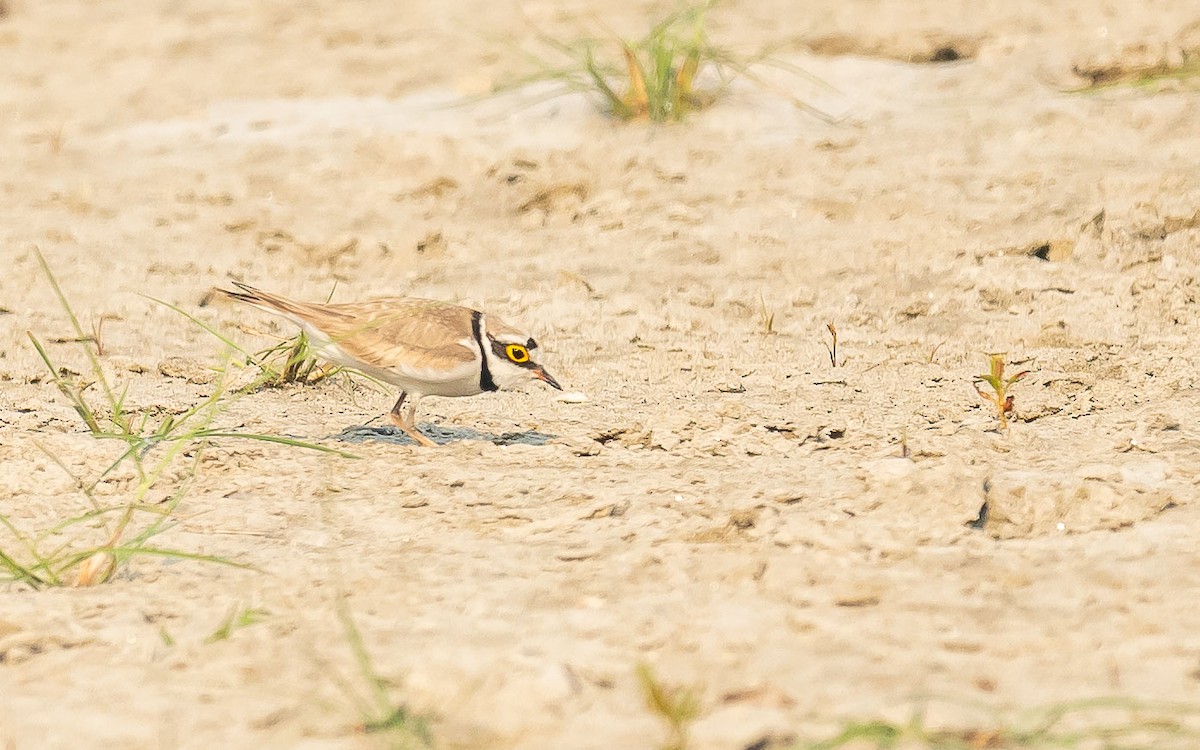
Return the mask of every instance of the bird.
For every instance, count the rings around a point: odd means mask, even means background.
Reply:
[[[360,302],[325,304],[296,301],[234,281],[237,290],[217,289],[225,296],[281,316],[297,324],[309,338],[317,354],[330,362],[353,369],[401,389],[389,416],[393,424],[423,447],[437,445],[417,428],[415,418],[417,403],[425,396],[462,397],[516,387],[537,379],[560,391],[562,387],[539,361],[540,348],[533,337],[495,317],[474,309],[446,302],[412,297],[393,297]]]

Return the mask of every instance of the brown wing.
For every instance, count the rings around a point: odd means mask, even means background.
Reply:
[[[309,305],[297,314],[330,337],[342,350],[366,364],[383,369],[439,370],[456,371],[459,365],[476,362],[479,355],[478,348],[469,344],[472,334],[470,309],[448,303],[412,298],[392,298],[367,302],[330,305]]]
[[[295,301],[236,282],[239,292],[221,290],[228,296],[307,324],[329,337],[342,351],[367,365],[387,370],[420,371],[420,376],[427,378],[436,373],[444,373],[450,379],[460,377],[464,367],[477,361],[480,352],[470,341],[472,334],[471,309],[449,303],[413,298],[390,298],[364,302],[323,305]]]

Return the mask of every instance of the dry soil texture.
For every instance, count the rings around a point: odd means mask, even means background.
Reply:
[[[333,383],[262,390],[231,401],[214,426],[322,441],[358,453],[358,460],[230,438],[207,447],[160,546],[250,563],[260,570],[141,556],[96,588],[0,587],[0,746],[7,748],[372,747],[390,736],[366,731],[351,692],[367,694],[338,605],[352,612],[391,702],[430,717],[438,746],[481,748],[654,748],[665,734],[643,705],[634,668],[647,662],[665,682],[702,687],[693,749],[743,748],[764,737],[825,737],[850,718],[904,721],[927,695],[950,697],[930,719],[947,726],[986,726],[968,703],[1010,711],[1095,695],[1200,702],[1200,529],[1196,382],[1200,241],[1200,91],[1187,81],[1069,93],[1122,67],[1200,57],[1200,7],[1187,2],[731,1],[710,14],[712,39],[747,54],[768,47],[837,90],[766,69],[772,88],[738,82],[714,108],[673,126],[624,125],[598,115],[583,96],[471,98],[530,71],[520,53],[548,36],[639,35],[667,6],[638,2],[120,2],[6,0],[0,20],[0,512],[31,535],[89,508],[69,473],[92,482],[123,446],[89,436],[25,336],[33,331],[59,365],[87,377],[88,364],[33,252],[44,253],[86,328],[103,319],[101,363],[136,414],[180,414],[212,393],[221,344],[157,297],[256,349],[293,330],[256,310],[208,300],[209,289],[236,279],[301,298],[349,300],[408,293],[476,305],[537,332],[551,370],[586,403],[561,402],[550,389],[425,402],[420,419],[459,439],[432,451],[387,441],[335,442],[342,429],[379,423],[394,395]],[[1014,389],[1016,413],[1006,432],[970,385],[992,351],[1033,372]],[[96,486],[100,504],[126,503],[138,485],[128,461]],[[105,531],[85,523],[43,541],[99,544]],[[777,95],[783,86],[840,119],[825,122]],[[214,640],[223,621],[248,608],[264,619]],[[186,455],[149,495],[154,502],[188,474]],[[511,434],[554,436],[542,446],[464,438]],[[0,550],[27,560],[22,544],[0,530]],[[826,351],[829,321],[841,335],[836,367]]]

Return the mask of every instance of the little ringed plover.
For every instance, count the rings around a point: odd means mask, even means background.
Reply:
[[[563,389],[539,362],[539,346],[532,337],[480,311],[440,301],[402,297],[355,303],[321,304],[294,301],[235,282],[238,291],[218,290],[227,296],[289,319],[303,328],[320,357],[359,371],[400,388],[400,395],[389,415],[394,424],[423,446],[437,445],[416,428],[415,408],[423,396],[459,397],[512,388],[532,380],[540,380],[559,390]]]

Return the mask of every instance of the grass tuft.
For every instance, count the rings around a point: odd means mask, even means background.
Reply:
[[[88,378],[58,366],[38,338],[30,333],[29,338],[58,390],[67,400],[96,441],[117,443],[115,457],[100,473],[87,478],[78,475],[56,454],[39,443],[35,443],[69,478],[86,504],[81,511],[35,533],[23,529],[8,514],[0,513],[0,527],[16,546],[6,547],[0,542],[0,577],[38,589],[64,585],[93,586],[109,581],[131,558],[153,556],[220,564],[246,569],[255,568],[226,558],[153,545],[150,541],[174,526],[174,511],[188,492],[206,449],[219,439],[250,439],[353,457],[342,451],[290,438],[234,431],[214,426],[230,403],[225,390],[227,367],[221,369],[214,391],[199,403],[179,413],[159,417],[127,407],[128,386],[118,387],[106,375],[100,361],[102,348],[93,348],[66,296],[41,252],[35,248],[36,257],[73,329],[76,342],[88,361]],[[132,492],[115,505],[103,503],[98,489],[122,466],[131,466],[134,476]],[[87,540],[98,529],[101,539]]]
[[[829,121],[836,118],[766,81],[753,70],[760,66],[774,67],[830,90],[831,86],[803,70],[770,57],[765,53],[744,58],[710,42],[705,19],[718,0],[688,5],[660,19],[639,40],[621,40],[611,33],[602,38],[584,38],[565,42],[540,33],[539,39],[563,61],[551,63],[533,54],[526,55],[539,71],[493,93],[500,93],[536,82],[552,82],[561,86],[554,95],[580,91],[592,97],[605,114],[624,121],[677,122],[717,101],[734,79],[743,78],[786,98],[798,107]],[[707,86],[700,85],[706,71],[715,74],[716,82]]]
[[[321,365],[312,348],[306,335],[302,332],[290,338],[280,340],[276,344],[253,353],[237,343],[227,335],[191,313],[175,305],[150,296],[146,298],[178,313],[222,342],[228,351],[237,353],[240,357],[239,366],[255,370],[257,374],[250,383],[240,388],[240,392],[246,393],[265,388],[281,387],[292,384],[311,385],[340,374],[351,375],[350,371],[331,365]]]

